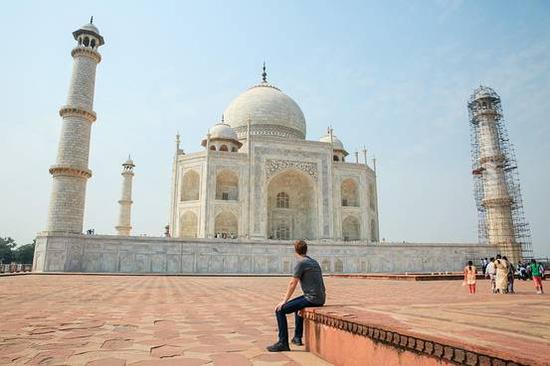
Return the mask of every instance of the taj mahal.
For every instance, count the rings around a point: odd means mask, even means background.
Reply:
[[[49,168],[53,180],[47,226],[37,237],[33,270],[40,272],[184,273],[288,273],[294,262],[292,240],[305,238],[310,244],[311,255],[317,258],[324,271],[336,273],[371,272],[441,271],[460,268],[465,260],[493,255],[495,249],[478,243],[392,243],[380,242],[376,171],[376,162],[367,164],[367,150],[350,159],[344,144],[331,127],[320,139],[307,139],[307,125],[304,113],[296,102],[268,79],[265,64],[259,82],[237,96],[220,115],[220,120],[205,132],[196,152],[184,152],[177,137],[172,166],[169,220],[163,237],[132,236],[131,213],[133,200],[132,189],[135,163],[129,159],[123,163],[119,219],[115,226],[117,235],[83,235],[83,226],[87,181],[93,176],[88,164],[93,124],[97,117],[93,109],[96,69],[102,58],[99,49],[106,41],[91,21],[72,33],[76,44],[71,52],[74,62],[67,100],[60,110],[62,126],[56,163]]]
[[[203,151],[186,155],[178,146],[174,160],[170,220],[171,236],[183,238],[243,238],[261,240],[287,240],[298,239],[315,240],[366,241],[377,242],[378,220],[376,205],[376,185],[375,172],[364,163],[349,163],[345,161],[347,153],[342,142],[330,130],[318,141],[306,140],[306,120],[298,104],[278,88],[268,82],[264,66],[261,82],[241,94],[227,107],[220,122],[211,127],[202,142]]]

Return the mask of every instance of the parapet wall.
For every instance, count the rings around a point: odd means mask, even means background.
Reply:
[[[159,237],[134,237],[105,235],[47,234],[38,234],[32,271],[41,272],[97,272],[120,273],[175,273],[250,274],[287,274],[291,272],[295,261],[291,242],[211,239],[184,240]],[[473,244],[464,244],[388,243],[378,244],[355,242],[329,242],[311,241],[309,245],[309,254],[321,264],[325,273],[377,273],[430,272],[461,271],[466,261],[495,255],[494,249],[485,245]]]

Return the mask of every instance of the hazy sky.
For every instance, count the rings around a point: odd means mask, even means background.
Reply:
[[[95,107],[99,118],[92,128],[90,167],[94,174],[88,183],[85,228],[95,227],[97,233],[115,233],[121,182],[121,164],[130,152],[135,162],[133,221],[134,234],[161,235],[167,222],[171,167],[176,130],[181,132],[185,152],[199,151],[201,139],[234,97],[259,81],[262,61],[267,61],[269,80],[298,102],[307,118],[309,139],[318,139],[330,123],[351,153],[364,145],[377,157],[381,237],[392,241],[477,241],[476,213],[472,192],[469,129],[466,102],[473,89],[481,83],[489,85],[501,95],[508,130],[516,148],[526,213],[531,224],[535,253],[550,256],[550,199],[548,193],[550,177],[550,2],[538,1],[312,1],[116,1],[77,2],[71,1],[13,1],[0,4],[0,31],[3,37],[0,61],[0,141],[1,145],[0,236],[11,236],[23,244],[45,228],[51,181],[48,169],[55,161],[61,122],[57,109],[65,102],[71,70],[72,33],[92,16],[106,41],[97,74]]]

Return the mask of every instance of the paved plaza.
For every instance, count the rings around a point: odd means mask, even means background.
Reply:
[[[272,354],[265,351],[265,346],[276,341],[276,324],[272,308],[280,300],[288,282],[287,278],[265,277],[195,277],[60,275],[22,275],[0,278],[2,313],[0,320],[0,364],[98,365],[259,365],[280,366],[328,364],[300,348],[295,352]],[[516,295],[489,295],[487,281],[480,281],[478,295],[469,296],[459,281],[416,282],[334,278],[326,278],[328,305],[326,311],[347,312],[379,322],[454,341],[474,343],[484,347],[495,347],[501,352],[530,355],[544,364],[544,356],[550,354],[550,295],[536,296],[530,282],[518,282]]]

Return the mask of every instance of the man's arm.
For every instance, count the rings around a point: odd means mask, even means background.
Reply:
[[[294,292],[297,285],[300,279],[296,277],[292,277],[288,285],[288,287],[284,298],[283,301],[278,304],[274,310],[279,311],[284,304],[288,301]]]

